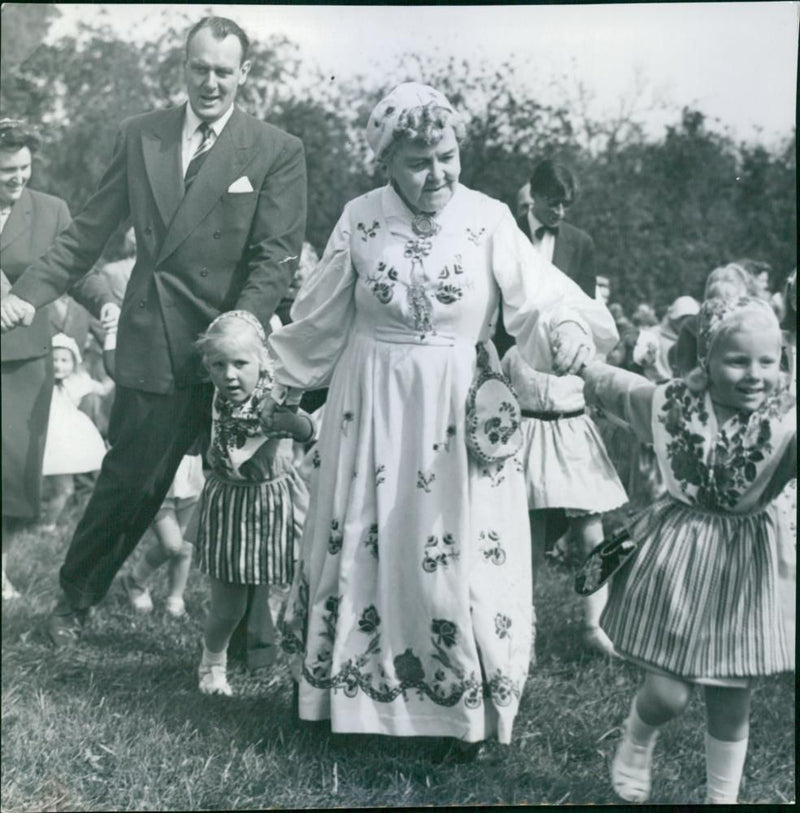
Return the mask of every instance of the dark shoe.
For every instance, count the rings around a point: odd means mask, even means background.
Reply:
[[[46,623],[47,634],[53,644],[57,648],[62,648],[70,646],[77,642],[80,636],[82,628],[88,614],[88,610],[81,610],[75,611],[68,607],[64,598],[62,597],[49,617]]]
[[[611,577],[625,566],[636,552],[638,544],[633,540],[627,527],[623,527],[597,545],[588,556],[575,575],[574,586],[575,591],[581,595],[588,596],[600,589]]]
[[[467,764],[477,760],[483,749],[484,744],[482,741],[470,743],[448,737],[443,739],[442,743],[435,749],[431,760],[436,764]]]

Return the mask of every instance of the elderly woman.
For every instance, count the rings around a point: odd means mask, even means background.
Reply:
[[[276,362],[273,398],[291,405],[305,388],[330,386],[317,445],[311,507],[304,531],[301,559],[286,614],[284,646],[299,655],[299,714],[305,720],[331,719],[333,732],[442,736],[474,744],[492,736],[508,744],[527,673],[532,643],[530,548],[525,487],[518,458],[486,466],[469,457],[465,436],[466,402],[477,364],[476,343],[488,343],[501,299],[521,353],[533,364],[551,360],[561,372],[579,369],[597,347],[605,352],[617,342],[611,315],[558,270],[538,257],[506,206],[459,184],[459,142],[464,129],[447,99],[431,87],[412,83],[400,85],[377,105],[368,122],[367,138],[390,182],[347,204],[318,267],[297,296],[290,324],[270,336]]]
[[[47,309],[37,312],[30,325],[3,336],[1,353],[2,411],[2,572],[4,599],[16,598],[18,594],[6,575],[7,554],[14,537],[14,527],[23,521],[36,519],[39,515],[42,463],[53,381],[50,322]],[[40,139],[33,129],[20,120],[4,119],[0,121],[0,287],[3,296],[29,264],[45,253],[57,236],[71,221],[67,204],[58,198],[28,189],[33,156],[40,144]],[[71,292],[84,305],[97,313],[110,299],[105,293],[105,286],[90,279]],[[113,316],[107,308],[103,315],[110,320]]]

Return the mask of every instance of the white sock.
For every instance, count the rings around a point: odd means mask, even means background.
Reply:
[[[731,742],[718,740],[706,732],[705,739],[707,778],[707,802],[711,804],[736,804],[748,745],[748,737],[738,741]]]
[[[203,649],[201,662],[201,666],[226,666],[227,660],[227,649],[214,653],[207,649],[205,642],[203,640]]]
[[[629,715],[624,724],[624,731],[612,762],[611,771],[612,784],[616,793],[625,801],[641,803],[649,799],[651,787],[651,767],[652,755],[658,732],[658,727],[651,726],[642,721],[636,707],[636,698],[633,699]]]

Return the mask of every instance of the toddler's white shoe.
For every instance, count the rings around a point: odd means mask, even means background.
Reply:
[[[143,613],[150,613],[153,609],[153,604],[150,592],[147,588],[140,587],[134,580],[131,574],[128,573],[123,576],[122,582],[130,603],[133,608],[138,612]]]
[[[626,801],[636,803],[646,802],[650,798],[651,784],[651,772],[652,754],[658,734],[656,734],[648,745],[643,746],[634,744],[627,733],[627,720],[623,728],[623,737],[618,746],[611,767],[611,777],[614,790],[620,798]]]
[[[165,611],[174,618],[182,618],[186,613],[185,602],[183,598],[179,596],[168,596],[165,601]]]
[[[198,670],[199,680],[199,689],[201,693],[208,694],[218,694],[228,696],[232,696],[232,690],[227,680],[226,673],[226,667],[223,665],[205,665],[201,664]]]

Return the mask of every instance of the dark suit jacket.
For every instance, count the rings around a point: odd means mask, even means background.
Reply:
[[[137,116],[122,123],[112,161],[94,195],[47,255],[28,269],[12,291],[38,307],[54,299],[95,263],[113,230],[130,215],[136,234],[137,257],[122,305],[116,352],[116,380],[123,387],[163,394],[195,382],[200,368],[192,343],[218,313],[234,308],[248,309],[266,323],[289,286],[300,256],[306,213],[306,176],[302,144],[298,139],[235,109],[187,194],[183,193],[180,150],[184,107]],[[241,193],[227,192],[232,183],[246,176],[253,191]]]
[[[566,222],[562,222],[555,240],[553,258],[553,264],[576,282],[588,296],[595,299],[596,289],[596,277],[594,263],[594,245],[590,235]],[[500,357],[516,342],[505,330],[501,308],[497,325],[493,339]],[[531,240],[528,217],[517,218],[517,226]]]
[[[562,222],[559,226],[559,231],[555,238],[553,258],[552,263],[576,282],[588,296],[595,299],[596,291],[596,278],[594,257],[595,253],[593,240],[587,233],[566,222]],[[528,218],[524,217],[517,220],[518,225],[525,234],[531,240]]]
[[[70,214],[66,203],[59,198],[25,188],[19,200],[13,206],[0,237],[0,268],[12,286],[31,263],[43,255],[51,246],[59,234],[70,224]],[[0,358],[4,361],[16,361],[44,356],[50,352],[51,331],[47,312],[41,311],[36,314],[32,324],[28,327],[21,327],[3,335],[0,345]]]

